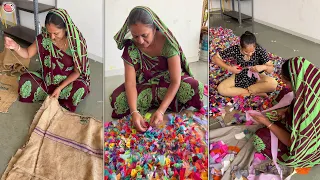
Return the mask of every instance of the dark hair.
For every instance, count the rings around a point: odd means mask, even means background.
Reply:
[[[289,69],[289,61],[292,59],[289,59],[285,61],[281,68],[281,73],[284,78],[286,78],[286,80],[291,80]]]
[[[155,27],[155,25],[151,16],[146,10],[138,8],[136,8],[131,11],[128,18],[128,26],[135,25],[133,24],[141,23],[150,27],[153,28]]]
[[[254,34],[249,31],[246,31],[245,33],[241,35],[240,40],[240,44],[241,48],[246,48],[247,45],[251,45],[252,44],[257,45],[256,38]]]
[[[66,25],[62,18],[59,16],[53,13],[48,13],[45,20],[45,25],[52,24],[54,24],[57,28],[62,29],[66,29]]]

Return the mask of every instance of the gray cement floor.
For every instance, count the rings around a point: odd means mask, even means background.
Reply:
[[[0,173],[3,173],[10,159],[16,152],[19,148],[23,146],[27,139],[27,135],[29,127],[37,110],[40,108],[41,104],[39,103],[22,103],[16,100],[10,108],[8,114],[0,113],[0,120],[1,124],[0,129]],[[91,73],[91,93],[87,96],[85,100],[80,103],[76,112],[76,113],[85,115],[93,117],[99,120],[103,120],[103,67],[102,63],[96,62],[90,59]],[[39,62],[36,61],[36,58],[32,58],[30,66],[30,70],[37,70],[39,66]],[[1,53],[3,50],[3,35],[1,35],[0,40],[0,47]],[[23,43],[22,46],[26,46]]]
[[[114,90],[115,89],[123,83],[124,83],[124,75],[119,75],[121,76],[114,76],[106,77],[105,80],[105,98],[104,115],[105,113],[104,120],[107,121],[112,121],[113,119],[111,118],[112,110],[109,99],[109,97]],[[202,83],[207,84],[208,82],[208,67],[207,69],[208,63],[203,61],[197,61],[199,62],[191,63],[190,62],[190,67],[196,79],[202,82]],[[208,103],[208,99],[205,95],[204,98],[204,105],[206,106]]]
[[[256,35],[258,43],[268,51],[273,53],[279,56],[284,58],[288,58],[297,56],[301,56],[306,58],[319,67],[320,67],[320,63],[319,59],[320,55],[320,45],[310,41],[304,39],[270,27],[248,20],[243,23],[241,28],[239,25],[238,21],[233,19],[226,16],[221,17],[220,12],[215,12],[212,14],[210,14],[210,27],[216,27],[223,26],[221,27],[232,29],[235,35],[239,36],[246,31],[250,31],[257,34]],[[319,169],[320,171],[320,166],[312,168],[311,172],[307,175],[294,175],[292,180],[300,180],[304,179],[315,180],[319,180],[320,176]],[[219,125],[210,120],[210,129],[214,129]],[[277,42],[271,42],[275,40]]]

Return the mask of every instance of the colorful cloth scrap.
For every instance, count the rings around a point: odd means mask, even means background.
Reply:
[[[208,154],[206,133],[200,134],[201,130],[197,127],[199,126],[193,115],[189,116],[185,114],[181,115],[175,114],[168,114],[169,120],[163,129],[154,128],[150,127],[145,133],[138,133],[133,127],[129,116],[120,120],[105,123],[105,179],[166,179],[194,179],[203,180],[207,179],[208,173],[208,162],[207,158]],[[204,115],[201,121],[204,121]]]

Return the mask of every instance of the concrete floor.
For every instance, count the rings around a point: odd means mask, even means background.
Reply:
[[[215,12],[212,14],[210,14],[210,27],[216,27],[223,26],[221,27],[232,29],[235,35],[239,36],[246,31],[250,31],[256,34],[257,40],[262,47],[266,48],[268,52],[271,52],[279,56],[284,58],[288,58],[297,56],[301,56],[306,58],[319,67],[320,67],[320,63],[319,59],[320,55],[320,45],[310,41],[304,39],[270,27],[254,22],[250,20],[244,22],[240,28],[238,21],[233,19],[226,16],[221,17],[220,12]],[[300,180],[304,179],[315,180],[320,180],[320,166],[312,168],[311,172],[307,175],[294,175],[292,180]],[[210,128],[218,125],[216,124],[214,125],[212,121],[210,123]],[[271,42],[275,40],[277,42]]]
[[[3,173],[9,161],[19,148],[23,146],[27,139],[27,135],[29,127],[37,110],[40,108],[41,104],[39,103],[22,103],[16,100],[10,108],[8,114],[0,113],[0,119],[1,123],[0,130],[0,173]],[[96,62],[90,59],[91,73],[91,93],[87,96],[85,100],[80,103],[76,112],[76,113],[94,117],[99,120],[103,120],[103,67],[102,63]],[[36,58],[32,58],[30,65],[30,71],[37,70],[39,66],[39,62],[37,62]],[[1,35],[0,40],[0,50],[3,51],[3,35]],[[26,46],[26,45],[22,43],[22,46]]]
[[[112,121],[113,119],[111,118],[112,110],[109,99],[109,97],[114,90],[115,89],[123,83],[124,83],[124,75],[119,75],[121,76],[114,76],[106,77],[105,80],[105,98],[104,115],[105,113],[104,120],[107,121]],[[196,79],[200,81],[205,84],[209,83],[208,82],[208,67],[207,69],[208,63],[203,61],[197,61],[199,62],[190,63],[190,67]],[[207,106],[208,104],[208,99],[205,95],[204,98],[204,105]]]

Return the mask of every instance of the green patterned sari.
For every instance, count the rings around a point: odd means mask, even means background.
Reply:
[[[152,17],[153,21],[157,28],[157,31],[161,32],[166,38],[161,54],[161,56],[152,57],[141,51],[134,43],[132,39],[124,39],[129,30],[126,19],[126,21],[120,31],[114,37],[119,49],[123,50],[122,59],[127,63],[135,68],[136,73],[136,77],[138,97],[137,105],[139,111],[143,114],[153,108],[156,108],[160,105],[166,94],[170,83],[170,78],[168,68],[168,59],[174,56],[179,56],[181,61],[181,70],[182,70],[180,87],[174,99],[171,103],[169,107],[172,110],[178,112],[184,107],[188,107],[192,106],[198,109],[202,108],[203,104],[202,102],[204,87],[202,83],[194,79],[191,72],[182,49],[176,39],[171,32],[153,11],[146,7],[136,7],[144,10]],[[110,97],[111,105],[113,109],[112,118],[121,118],[129,114],[129,109],[124,84],[123,84],[114,91]]]

